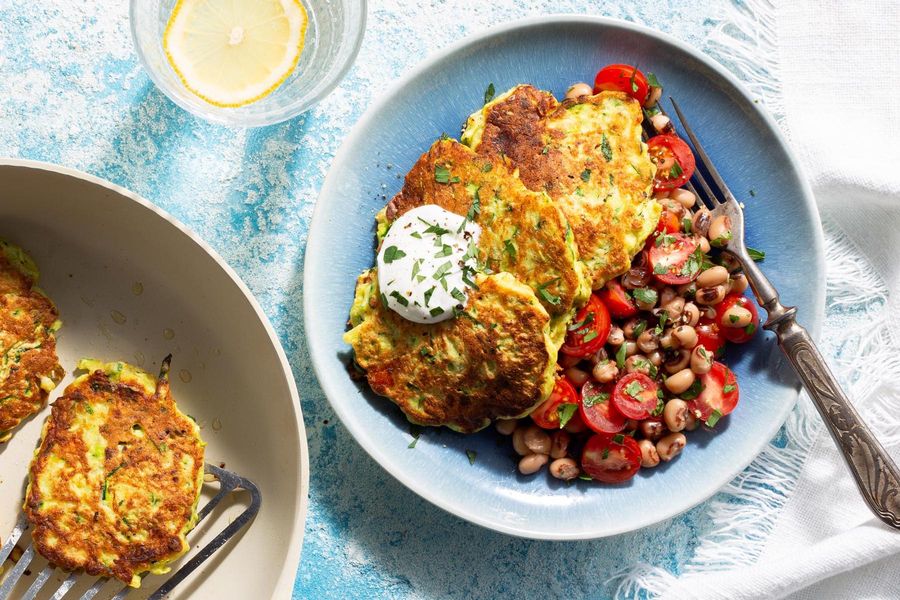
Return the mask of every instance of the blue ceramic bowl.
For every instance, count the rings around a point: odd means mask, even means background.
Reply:
[[[321,192],[310,231],[305,264],[305,323],[315,372],[334,409],[364,449],[390,473],[425,499],[471,522],[514,535],[550,539],[595,538],[633,530],[676,515],[704,501],[748,465],[775,434],[797,399],[797,385],[770,334],[758,335],[753,343],[730,350],[726,362],[736,371],[742,396],[736,411],[712,432],[694,431],[684,452],[673,462],[641,472],[629,483],[613,486],[583,482],[567,485],[550,478],[546,471],[531,477],[518,476],[508,438],[499,443],[493,428],[468,437],[442,429],[427,429],[412,450],[408,423],[397,407],[348,377],[349,347],[342,342],[357,275],[374,263],[374,216],[401,187],[404,173],[441,133],[457,135],[468,113],[482,105],[485,88],[492,82],[499,93],[518,83],[531,83],[562,97],[572,82],[590,81],[598,68],[609,63],[636,64],[657,74],[667,93],[677,99],[732,189],[746,204],[748,244],[768,252],[763,266],[786,302],[800,307],[800,320],[815,333],[823,316],[824,268],[822,233],[812,197],[793,156],[771,120],[723,67],[671,37],[633,24],[601,18],[562,16],[517,21],[469,38],[422,63],[384,95],[359,122],[336,157]],[[478,452],[473,465],[467,457],[467,449]]]

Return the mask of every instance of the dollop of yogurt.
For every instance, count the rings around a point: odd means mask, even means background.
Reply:
[[[474,286],[477,243],[481,233],[480,226],[437,205],[430,204],[417,207],[405,213],[393,223],[383,241],[377,257],[378,281],[383,303],[405,318],[416,323],[436,323],[453,317],[457,311],[466,305],[469,290]]]

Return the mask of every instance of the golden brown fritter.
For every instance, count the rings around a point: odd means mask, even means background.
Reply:
[[[365,371],[372,390],[393,400],[412,422],[424,425],[444,425],[463,432],[474,432],[488,425],[491,419],[518,417],[528,413],[550,393],[554,382],[556,352],[549,338],[549,317],[531,289],[507,273],[478,276],[463,313],[447,321],[424,325],[406,320],[379,301],[376,269],[371,269],[359,277],[351,319],[352,328],[343,339],[354,348],[356,361]]]
[[[443,139],[436,142],[415,164],[406,176],[404,187],[388,204],[384,215],[389,222],[420,205],[434,204],[461,216],[467,216],[481,226],[478,263],[489,272],[508,272],[533,289],[552,318],[569,316],[574,306],[580,306],[586,299],[588,291],[577,256],[574,239],[565,217],[555,202],[545,194],[528,190],[501,157],[479,157],[469,148],[452,139]],[[444,184],[435,176],[437,168],[446,169],[447,180]]]
[[[519,171],[519,176],[529,189],[546,191],[561,207],[573,229],[580,257],[586,266],[586,276],[594,289],[628,269],[632,258],[656,226],[661,208],[650,197],[655,168],[641,139],[642,109],[636,101],[621,92],[604,92],[558,103],[552,95],[528,85],[520,85],[499,97],[469,117],[462,140],[480,154],[507,157]]]
[[[65,375],[57,359],[55,334],[60,325],[56,307],[37,287],[38,272],[33,260],[18,247],[0,240],[0,443],[8,440],[14,428],[43,407],[49,394]]]
[[[139,588],[141,572],[167,572],[167,564],[189,549],[185,537],[196,521],[196,506],[203,480],[204,446],[196,423],[178,410],[170,393],[168,377],[169,357],[165,359],[157,382],[149,374],[124,363],[101,364],[94,361],[82,361],[78,367],[91,370],[68,386],[64,395],[54,402],[31,466],[24,508],[38,553],[65,570],[84,569],[89,575],[110,576]]]

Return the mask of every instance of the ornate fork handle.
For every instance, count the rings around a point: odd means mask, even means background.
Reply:
[[[775,333],[779,344],[789,359],[823,418],[832,436],[838,445],[863,496],[870,507],[883,522],[900,530],[900,471],[860,417],[830,371],[806,329],[796,322],[796,308],[783,306],[775,289],[752,260],[735,253],[743,264],[745,273],[759,302],[768,311],[768,318],[763,327]]]

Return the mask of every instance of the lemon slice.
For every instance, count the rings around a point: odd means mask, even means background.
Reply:
[[[294,70],[302,52],[308,20],[306,11],[299,0],[178,0],[169,19],[163,38],[163,44],[169,62],[183,83],[190,91],[211,104],[223,107],[240,107],[261,99],[275,90]]]

